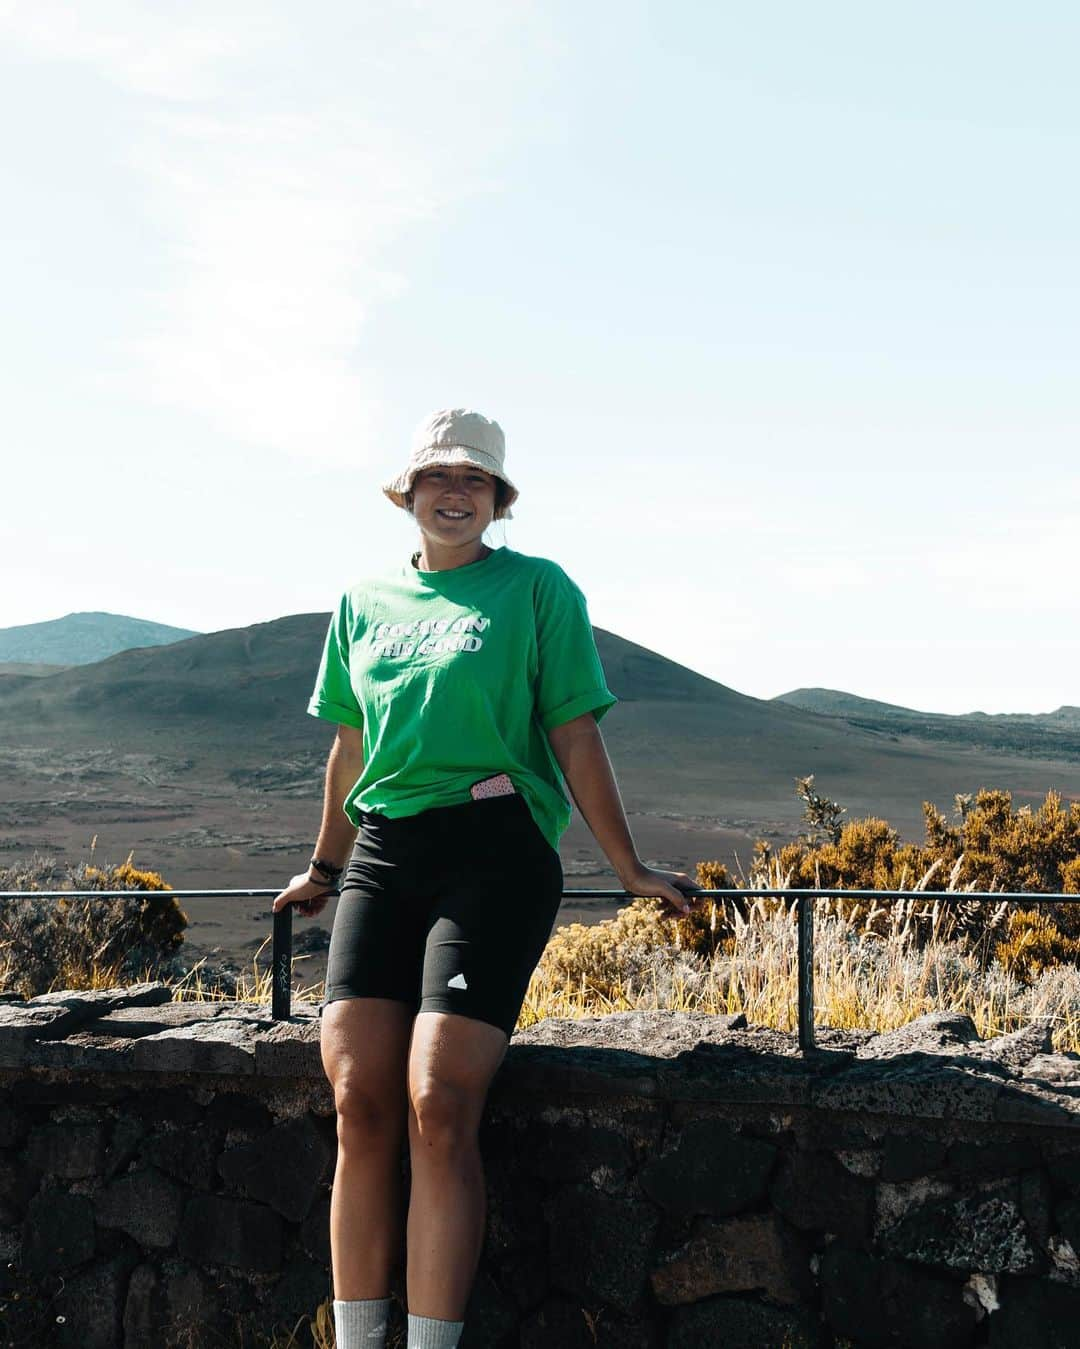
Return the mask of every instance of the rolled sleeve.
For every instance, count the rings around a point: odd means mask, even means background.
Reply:
[[[308,704],[307,709],[308,714],[338,724],[345,724],[363,731],[364,725],[364,720],[362,715],[354,709],[342,705],[320,700],[311,699]]]
[[[329,622],[315,685],[306,709],[308,714],[326,720],[360,729],[364,727],[363,713],[352,685],[349,666],[349,651],[352,627],[352,612],[349,592],[345,592]]]
[[[595,720],[599,721],[606,712],[617,700],[610,692],[605,689],[582,695],[555,709],[541,718],[541,725],[546,732],[590,711],[594,713]]]
[[[556,564],[552,564],[536,589],[536,618],[538,669],[536,688],[536,715],[544,732],[591,711],[597,721],[618,701],[607,686],[583,592]]]

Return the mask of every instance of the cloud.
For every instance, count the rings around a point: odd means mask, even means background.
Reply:
[[[1075,540],[1075,510],[1068,509],[1069,486],[1063,482],[1059,490],[1063,516],[1011,514],[1004,508],[996,518],[986,520],[980,539],[975,528],[966,547],[945,546],[926,561],[927,582],[956,596],[966,611],[991,616],[1007,625],[1013,640],[1027,640],[1028,625],[1037,614],[1056,621],[1058,633],[1075,632],[1080,617]],[[1048,623],[1043,626],[1050,640],[1055,627]]]
[[[219,91],[226,61],[254,43],[274,40],[276,24],[268,13],[250,15],[242,26],[235,19],[218,22],[208,6],[191,3],[171,14],[156,11],[141,0],[101,0],[93,5],[37,0],[0,6],[0,32],[29,57],[82,64],[97,70],[111,82],[136,94],[168,99],[195,100]]]
[[[144,296],[147,327],[122,337],[92,381],[115,392],[182,411],[242,444],[355,465],[374,444],[382,412],[378,371],[361,365],[357,352],[365,324],[408,285],[392,258],[404,232],[492,185],[494,158],[511,136],[516,67],[528,47],[529,7],[521,6],[511,18],[488,0],[461,0],[452,13],[426,4],[317,5],[302,12],[286,5],[216,9],[195,2],[170,15],[133,0],[86,6],[63,4],[16,5],[0,12],[0,29],[31,59],[82,64],[131,101],[132,142],[108,152],[126,163],[159,239],[161,284]]]
[[[775,567],[775,585],[789,593],[819,597],[825,594],[835,594],[839,591],[869,590],[880,580],[870,565],[866,565],[853,557],[811,558],[795,562],[782,562]]]
[[[285,451],[355,462],[359,446],[370,437],[380,412],[376,373],[360,369],[354,355],[364,322],[405,283],[383,260],[402,227],[431,213],[439,196],[425,165],[387,131],[323,111],[251,118],[169,113],[156,137],[141,148],[137,159],[157,218],[174,229],[172,278],[154,301],[162,320],[159,331],[141,337],[130,353],[133,381],[153,400],[209,416],[232,437]]]

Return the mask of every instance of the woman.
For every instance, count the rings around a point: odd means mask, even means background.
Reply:
[[[582,593],[556,563],[482,541],[491,520],[509,518],[518,492],[504,471],[504,437],[497,422],[461,409],[436,413],[419,427],[408,464],[382,491],[420,527],[420,548],[408,564],[350,586],[331,619],[309,712],[338,724],[326,771],[322,825],[311,865],[275,898],[273,909],[291,903],[309,917],[340,893],[330,946],[321,1027],[322,1060],[335,1094],[339,1144],[330,1215],[337,1349],[383,1349],[391,1278],[401,1239],[400,1139],[407,1126],[412,1177],[406,1239],[409,1349],[454,1349],[485,1235],[486,1193],[477,1139],[487,1091],[508,1046],[531,975],[551,933],[564,884],[556,845],[571,816],[563,781],[629,895],[660,896],[684,912],[694,882],[684,873],[649,870],[637,855],[597,722],[616,700],[606,687]]]

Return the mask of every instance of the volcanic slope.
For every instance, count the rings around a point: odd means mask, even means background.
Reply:
[[[1080,707],[1065,705],[1050,713],[989,714],[977,711],[966,714],[931,713],[869,699],[841,691],[818,688],[801,688],[778,696],[774,702],[831,717],[856,730],[884,731],[900,736],[954,744],[1001,753],[1040,757],[1064,755],[1071,759],[1080,758]]]
[[[849,819],[869,813],[882,815],[909,837],[920,837],[923,799],[950,809],[955,793],[989,785],[1009,788],[1020,800],[1039,800],[1051,786],[1068,796],[1080,795],[1080,747],[1066,730],[1046,738],[1038,756],[893,725],[889,720],[846,720],[773,700],[751,698],[612,633],[594,630],[611,689],[621,699],[601,723],[628,810],[641,815],[776,834],[794,832],[802,809],[792,790],[795,777],[814,772],[819,789],[847,806]],[[329,616],[305,614],[115,654],[103,660],[39,677],[0,676],[0,747],[56,756],[74,749],[149,756],[181,764],[188,783],[213,779],[259,790],[318,796],[321,763],[334,731],[305,714]]]
[[[123,615],[95,611],[72,613],[58,619],[4,628],[0,628],[0,664],[21,663],[33,666],[89,664],[101,660],[112,654],[133,648],[166,644],[194,635],[194,631]]]

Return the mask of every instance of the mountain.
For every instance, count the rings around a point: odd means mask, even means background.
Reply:
[[[189,637],[167,644],[120,651],[94,663],[68,667],[48,677],[0,680],[0,739],[50,738],[63,733],[84,744],[88,739],[130,743],[139,735],[153,735],[231,747],[233,741],[258,730],[267,748],[283,746],[303,726],[305,710],[329,616],[311,614]]]
[[[980,749],[1024,755],[1053,756],[1057,754],[1080,755],[1080,707],[1064,705],[1053,712],[1038,714],[990,714],[979,712],[964,714],[930,713],[865,698],[842,691],[819,688],[801,688],[777,696],[772,701],[844,722],[853,729],[886,731],[893,735],[945,741]]]
[[[304,711],[315,677],[329,614],[304,614],[116,653],[98,662],[67,667],[46,677],[0,679],[0,738],[21,741],[63,734],[77,739],[174,733],[186,742],[222,744],[240,733],[258,732],[262,751],[310,742],[313,724]],[[758,703],[637,644],[596,629],[598,647],[613,691],[626,702]]]
[[[63,664],[44,664],[13,661],[0,662],[0,675],[37,676],[52,674],[69,667]]]
[[[675,818],[726,822],[733,827],[786,829],[797,824],[801,808],[793,794],[794,778],[815,772],[819,788],[848,807],[849,814],[882,813],[901,829],[921,835],[921,802],[926,798],[948,807],[955,793],[993,784],[1040,796],[1048,786],[1080,793],[1080,730],[999,726],[996,719],[942,717],[901,708],[827,715],[792,704],[793,694],[766,701],[748,696],[603,629],[594,629],[601,658],[619,704],[604,718],[603,727],[628,809]],[[329,615],[303,614],[122,652],[47,676],[0,678],[0,749],[18,750],[20,762],[48,763],[54,751],[161,761],[150,777],[163,781],[170,763],[186,782],[215,781],[299,793],[315,790],[333,728],[306,715]]]
[[[194,631],[131,617],[103,612],[76,612],[54,620],[0,629],[0,668],[8,663],[63,666],[83,665],[99,661],[115,653],[133,648],[159,646],[197,635]]]
[[[835,716],[855,715],[885,717],[896,715],[906,716],[934,715],[921,714],[917,710],[865,698],[842,691],[820,688],[801,688],[776,696],[772,701],[785,703],[808,711]]]

